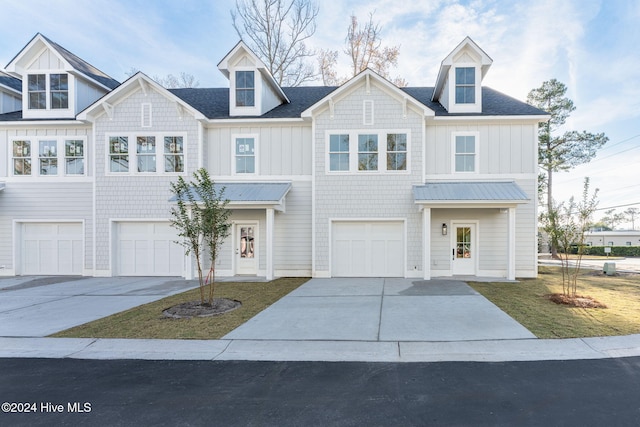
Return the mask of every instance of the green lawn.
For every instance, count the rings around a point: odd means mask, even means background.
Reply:
[[[162,310],[180,303],[199,299],[199,290],[195,289],[154,302],[147,304],[101,319],[54,334],[53,337],[128,338],[183,339],[219,339],[307,281],[309,278],[281,278],[265,283],[243,282],[221,282],[216,284],[215,297],[235,299],[242,302],[242,306],[234,311],[218,316],[204,318],[178,319],[163,317]]]
[[[560,267],[540,267],[539,276],[535,279],[524,279],[517,283],[470,283],[471,286],[540,338],[566,338],[623,335],[640,333],[640,275],[620,275],[611,277],[603,276],[600,271],[583,270],[578,279],[578,294],[591,297],[606,305],[607,309],[590,309],[574,308],[558,305],[548,300],[545,295],[562,292]]]

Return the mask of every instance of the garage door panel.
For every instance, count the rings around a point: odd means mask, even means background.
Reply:
[[[116,268],[116,274],[126,276],[183,276],[183,263],[184,253],[181,246],[174,242],[178,237],[175,230],[169,223],[153,222],[120,222],[117,229],[118,238],[117,254],[118,264]]]
[[[22,233],[21,248],[21,266],[22,274],[47,275],[77,275],[82,274],[83,258],[83,232],[82,223],[76,222],[62,223],[22,223],[21,228]]]
[[[403,222],[383,222],[335,222],[332,226],[332,275],[338,277],[402,277],[404,273]]]

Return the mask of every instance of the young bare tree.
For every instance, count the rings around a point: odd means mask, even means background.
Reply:
[[[321,49],[317,56],[318,61],[319,71],[320,76],[322,79],[323,85],[328,86],[336,86],[341,83],[338,78],[337,73],[335,69],[337,62],[338,54],[338,50],[327,50]]]
[[[598,204],[597,198],[598,190],[597,188],[591,196],[589,192],[589,179],[585,178],[581,202],[576,202],[572,196],[567,204],[563,202],[558,204],[553,202],[549,211],[542,215],[542,220],[545,230],[553,241],[558,245],[563,281],[563,294],[568,298],[577,298],[577,278],[580,271],[585,244],[585,232],[589,229],[591,218]],[[577,260],[572,264],[569,259],[571,247],[577,245]]]
[[[200,289],[201,304],[211,306],[213,302],[215,283],[215,263],[218,257],[221,245],[229,235],[231,226],[229,219],[231,212],[227,207],[229,200],[224,197],[224,187],[219,189],[215,186],[206,169],[202,168],[193,173],[193,181],[187,182],[181,175],[177,181],[170,183],[170,188],[175,197],[176,206],[171,208],[171,225],[176,229],[181,240],[176,242],[184,247],[186,255],[193,254],[197,266]],[[202,264],[207,254],[208,270],[206,275]]]
[[[615,230],[616,226],[617,226],[625,220],[625,215],[621,213],[617,213],[614,209],[609,209],[604,212],[605,216],[601,218],[601,222],[607,225],[611,230]]]
[[[624,211],[625,218],[631,223],[631,229],[635,231],[635,222],[638,217],[640,214],[640,209],[631,207]]]
[[[305,41],[311,37],[316,31],[316,18],[319,12],[319,7],[314,1],[308,0],[236,0],[236,7],[231,13],[234,28],[241,39],[245,41],[249,46],[269,68],[271,73],[280,86],[298,86],[315,78],[314,68],[308,61],[316,53],[306,47]]]

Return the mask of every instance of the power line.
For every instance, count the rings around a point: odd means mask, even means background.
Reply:
[[[613,206],[602,208],[595,209],[596,211],[612,209],[623,207],[638,205],[640,205],[640,202],[634,202],[636,203],[625,204],[621,205]]]

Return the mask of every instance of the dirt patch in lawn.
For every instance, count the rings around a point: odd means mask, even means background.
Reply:
[[[585,308],[594,308],[605,309],[608,307],[602,303],[589,296],[578,296],[572,297],[562,294],[556,293],[554,294],[547,295],[548,299],[555,303],[572,307]]]
[[[202,304],[201,301],[191,301],[179,304],[168,308],[163,311],[164,316],[174,318],[210,317],[223,314],[234,310],[238,308],[242,305],[240,301],[226,298],[215,298],[212,304]]]

